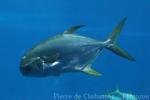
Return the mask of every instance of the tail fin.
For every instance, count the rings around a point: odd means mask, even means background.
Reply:
[[[110,50],[116,54],[129,60],[135,61],[136,60],[125,51],[118,46],[117,45],[116,43],[118,39],[118,37],[121,31],[126,20],[126,18],[122,19],[121,21],[114,30],[109,37],[105,42],[106,44],[106,48]]]

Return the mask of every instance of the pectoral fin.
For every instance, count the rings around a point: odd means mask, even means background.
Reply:
[[[95,76],[101,76],[101,74],[95,70],[90,67],[87,67],[83,69],[82,72],[83,72],[90,75]]]

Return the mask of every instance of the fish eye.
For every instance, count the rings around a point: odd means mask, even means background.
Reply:
[[[22,59],[26,59],[26,56],[23,56]]]

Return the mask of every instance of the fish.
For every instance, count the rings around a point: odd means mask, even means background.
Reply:
[[[118,89],[113,92],[111,93],[108,93],[108,96],[109,100],[138,100],[136,96],[132,94],[128,93],[124,93],[122,92]]]
[[[85,26],[86,25],[80,25],[74,26],[55,36],[49,38],[39,43],[31,48],[27,50],[21,59],[20,64],[20,70],[23,76],[36,77],[58,76],[59,76],[65,73],[75,72],[79,72],[94,76],[101,76],[102,74],[91,67],[94,61],[104,48],[105,48],[122,57],[132,61],[135,61],[135,59],[125,51],[118,46],[117,43],[118,38],[126,20],[126,18],[123,18],[113,31],[112,31],[110,35],[105,41],[101,41],[87,37],[79,35],[75,32],[79,29]]]

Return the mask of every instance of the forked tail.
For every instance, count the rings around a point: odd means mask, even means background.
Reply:
[[[118,39],[120,33],[126,20],[126,18],[122,19],[121,21],[110,35],[106,41],[105,42],[107,50],[108,49],[116,54],[129,60],[135,61],[135,59],[125,51],[119,47],[116,43]]]

